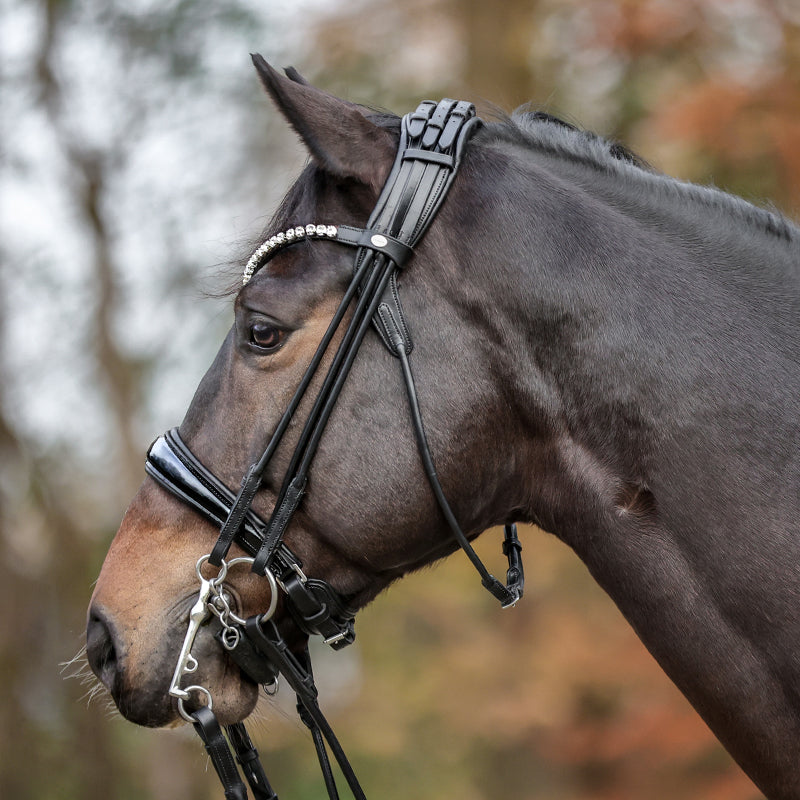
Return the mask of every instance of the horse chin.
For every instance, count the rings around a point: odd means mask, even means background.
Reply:
[[[236,667],[237,676],[231,675],[227,676],[224,686],[210,690],[213,702],[212,708],[218,721],[222,725],[230,725],[244,720],[254,711],[259,695],[259,686],[239,673]],[[174,727],[184,720],[180,717],[173,720],[170,726]],[[190,712],[194,707],[191,702],[186,702],[186,710]],[[177,710],[177,702],[173,701],[173,708]]]
[[[150,688],[139,686],[134,689],[126,689],[112,695],[119,711],[125,719],[140,726],[154,728],[177,727],[186,722],[179,711],[177,699],[169,696],[163,686]],[[207,686],[212,702],[212,708],[220,724],[227,725],[242,721],[252,713],[258,701],[259,686],[240,674],[237,668],[231,665],[230,670],[226,669],[224,682],[217,682],[207,678],[197,677],[199,685]],[[202,704],[207,704],[205,695],[194,691],[184,703],[184,710],[190,713]]]
[[[169,695],[169,686],[184,631],[180,630],[168,646],[157,646],[146,654],[137,651],[117,653],[113,670],[97,671],[97,676],[109,691],[118,710],[125,719],[140,726],[152,728],[176,727],[185,721],[180,713],[178,699]],[[190,713],[201,704],[206,704],[210,695],[213,710],[220,724],[227,725],[242,721],[255,709],[260,688],[240,671],[218,643],[209,628],[204,628],[197,636],[192,652],[198,663],[197,671],[183,675],[180,687],[201,686],[209,693],[192,690],[184,704],[184,710]],[[92,647],[91,637],[87,648]]]

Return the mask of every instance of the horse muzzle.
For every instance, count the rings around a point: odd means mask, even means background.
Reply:
[[[87,660],[92,671],[109,692],[117,708],[124,718],[136,724],[147,727],[163,727],[172,725],[180,720],[179,706],[176,698],[169,694],[169,678],[174,668],[185,627],[183,623],[160,633],[154,632],[144,638],[136,635],[128,642],[119,632],[121,627],[115,624],[113,617],[101,604],[96,602],[90,607],[87,624]],[[193,653],[197,666],[192,676],[193,682],[208,688],[213,698],[215,712],[223,724],[240,721],[251,713],[258,699],[258,687],[230,659],[216,636],[218,629],[215,625],[207,625],[200,629],[193,643]],[[193,694],[186,702],[187,708],[204,704],[203,696]]]

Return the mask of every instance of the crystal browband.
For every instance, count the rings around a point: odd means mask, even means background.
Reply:
[[[292,227],[267,239],[257,248],[248,261],[244,270],[242,281],[244,286],[260,268],[282,248],[305,239],[327,239],[356,248],[365,248],[384,254],[399,267],[403,267],[414,252],[411,247],[393,236],[378,230],[361,228],[345,225],[340,226],[316,224],[308,224],[304,226]]]
[[[250,257],[244,270],[242,281],[243,285],[247,283],[255,272],[277,249],[305,238],[328,238],[335,239],[338,235],[338,228],[333,225],[309,224],[303,226],[292,227],[265,240]]]

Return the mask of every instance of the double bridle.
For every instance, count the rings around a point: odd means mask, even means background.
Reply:
[[[202,686],[181,687],[182,679],[199,666],[190,651],[200,626],[216,619],[217,638],[246,676],[266,687],[274,687],[280,674],[297,694],[299,714],[312,733],[329,796],[339,798],[326,748],[326,741],[356,799],[365,797],[349,762],[319,707],[307,647],[298,653],[290,648],[272,618],[280,590],[289,614],[303,633],[320,636],[336,650],[353,642],[355,609],[329,583],[305,575],[302,564],[282,538],[305,492],[309,469],[331,413],[367,330],[373,325],[390,353],[400,362],[421,461],[438,504],[456,540],[481,575],[482,583],[505,607],[514,605],[523,594],[524,576],[515,524],[506,525],[503,549],[509,564],[505,584],[489,573],[458,524],[441,487],[426,438],[409,358],[413,346],[401,305],[396,279],[441,205],[457,173],[468,137],[480,123],[471,104],[447,99],[436,103],[427,101],[403,118],[398,152],[392,170],[365,228],[316,224],[298,225],[267,239],[245,265],[244,284],[279,251],[299,241],[325,239],[356,249],[353,277],[307,369],[260,458],[250,466],[237,493],[232,492],[199,461],[173,429],[156,440],[147,454],[146,472],[162,486],[221,529],[215,546],[196,566],[200,589],[169,691],[184,718],[193,723],[204,742],[229,800],[243,800],[248,796],[231,753],[231,747],[257,800],[276,798],[242,723],[226,726],[227,741],[215,717],[211,693]],[[299,437],[270,518],[266,522],[251,507],[266,470],[349,309],[352,314]],[[234,613],[223,585],[229,569],[242,562],[269,581],[271,601],[268,611],[244,620]],[[193,694],[205,696],[205,704],[190,712],[184,705]],[[235,541],[248,556],[226,560],[227,551]],[[207,564],[218,569],[216,576],[206,578]]]

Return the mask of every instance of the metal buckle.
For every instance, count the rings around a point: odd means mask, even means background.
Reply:
[[[305,586],[309,580],[302,570],[300,566],[296,561],[292,561],[287,565],[296,575],[301,585]],[[275,579],[278,585],[287,595],[289,593],[283,580],[276,578]],[[270,574],[270,570],[266,570],[266,574]]]
[[[323,639],[324,644],[329,645],[333,645],[338,643],[348,638],[349,636],[349,630],[343,630],[338,633],[330,637]]]

